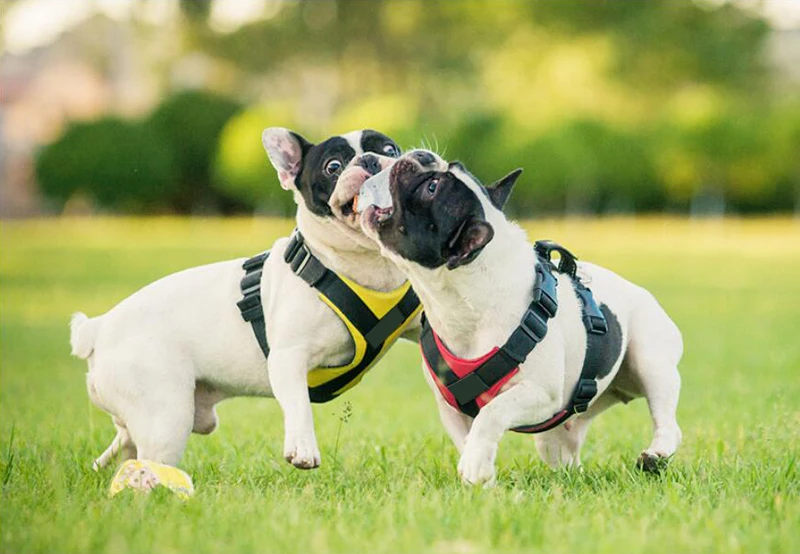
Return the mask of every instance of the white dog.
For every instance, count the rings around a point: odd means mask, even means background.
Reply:
[[[403,274],[391,262],[380,255],[375,243],[333,217],[328,202],[341,172],[356,160],[362,165],[349,172],[352,189],[400,154],[397,145],[387,136],[368,129],[334,137],[314,146],[286,128],[270,128],[263,133],[262,141],[284,189],[293,191],[298,206],[297,225],[300,234],[275,241],[270,256],[250,259],[245,282],[244,258],[196,267],[166,277],[148,285],[97,318],[75,313],[71,325],[72,354],[88,361],[87,388],[92,401],[112,416],[118,433],[109,447],[95,462],[95,468],[103,467],[117,454],[172,465],[178,464],[191,432],[210,434],[217,425],[215,404],[234,395],[275,396],[283,410],[285,429],[284,458],[298,468],[316,468],[320,462],[310,402],[329,400],[353,386],[401,333],[408,332],[416,340],[419,306]],[[337,295],[345,297],[344,317],[335,312]],[[353,206],[339,206],[338,214],[344,218]],[[261,348],[257,335],[265,335],[269,344]],[[326,282],[333,288],[327,296],[320,287]]]
[[[612,405],[642,396],[647,399],[654,427],[654,439],[638,460],[642,469],[656,471],[678,448],[682,435],[675,417],[681,381],[677,368],[683,349],[680,332],[651,294],[610,271],[589,263],[576,263],[569,252],[551,243],[537,243],[538,254],[529,244],[523,230],[506,219],[501,210],[520,172],[515,172],[486,189],[459,163],[449,164],[433,153],[419,149],[402,156],[391,169],[366,182],[357,201],[364,233],[380,243],[382,252],[406,273],[423,302],[427,321],[422,330],[423,370],[436,397],[443,424],[462,455],[457,469],[465,482],[491,484],[495,478],[495,459],[499,440],[506,429],[537,433],[537,448],[550,466],[576,465],[591,419]],[[558,270],[548,260],[552,248],[562,253]]]

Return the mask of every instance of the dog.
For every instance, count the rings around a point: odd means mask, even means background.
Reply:
[[[283,410],[285,431],[283,457],[298,469],[316,468],[321,462],[315,434],[310,399],[312,377],[327,384],[333,367],[346,366],[359,353],[353,330],[322,300],[322,294],[298,276],[311,266],[355,287],[384,294],[406,284],[406,277],[359,231],[335,218],[328,203],[341,172],[358,162],[359,166],[348,173],[351,189],[401,154],[395,141],[372,129],[353,132],[314,144],[286,128],[268,128],[261,139],[283,189],[292,192],[297,204],[297,234],[276,240],[264,262],[259,271],[248,272],[249,292],[243,300],[244,258],[187,269],[149,284],[104,314],[91,319],[79,312],[71,320],[71,354],[88,361],[87,389],[93,403],[111,415],[117,432],[110,446],[94,462],[95,470],[105,466],[117,455],[177,466],[191,433],[210,434],[219,424],[214,405],[227,398],[238,396],[274,396]],[[384,351],[401,332],[415,341],[420,318],[414,312],[383,344]],[[244,320],[250,309],[247,299],[257,302],[264,319]],[[332,391],[325,400],[359,382],[366,365],[338,391]],[[292,263],[305,261],[299,266],[290,265],[288,247],[306,259],[291,258]],[[353,206],[336,205],[340,217],[346,217]],[[263,352],[256,335],[265,333],[268,343]],[[371,351],[375,362],[382,352]]]
[[[436,362],[424,355],[423,372],[436,397],[442,423],[461,455],[457,471],[464,482],[489,486],[495,482],[495,460],[500,436],[509,429],[535,432],[553,428],[536,436],[537,451],[550,467],[579,466],[581,448],[593,418],[615,404],[643,396],[647,399],[654,428],[653,440],[637,460],[641,469],[656,471],[676,452],[682,438],[676,415],[680,386],[678,364],[684,350],[680,331],[650,293],[608,270],[590,263],[576,263],[568,251],[551,243],[536,243],[546,257],[535,252],[522,229],[505,218],[502,210],[521,171],[517,170],[486,188],[459,162],[448,163],[431,151],[414,150],[399,158],[390,169],[366,182],[358,198],[359,220],[365,235],[379,243],[382,253],[404,271],[422,301],[430,330],[422,329],[423,355],[427,336]],[[516,366],[511,372],[486,377],[489,358],[503,367]],[[548,260],[552,249],[562,252],[561,272]],[[480,384],[468,372],[483,367]],[[549,289],[555,307],[545,303]],[[461,404],[459,393],[473,403]],[[501,344],[507,359],[496,352]]]

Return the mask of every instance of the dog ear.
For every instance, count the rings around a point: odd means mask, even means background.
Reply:
[[[492,239],[494,235],[493,227],[485,220],[473,218],[465,221],[445,248],[445,256],[447,260],[447,268],[451,270],[463,265],[468,264],[474,260],[480,252]]]
[[[264,130],[262,134],[262,143],[272,164],[277,172],[282,188],[289,190],[295,186],[295,180],[301,169],[304,156],[313,145],[301,136],[285,128],[277,127],[271,127]]]
[[[508,199],[517,180],[523,171],[522,168],[518,168],[496,182],[487,189],[488,194],[491,202],[495,207],[502,211]]]

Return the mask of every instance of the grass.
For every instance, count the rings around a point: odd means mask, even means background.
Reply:
[[[69,357],[67,321],[73,310],[99,314],[146,283],[187,266],[255,253],[292,228],[290,221],[258,220],[96,219],[3,222],[0,231],[0,453],[0,542],[3,552],[524,552],[787,552],[800,552],[799,452],[800,396],[800,224],[789,220],[690,222],[678,219],[533,222],[527,225],[531,236],[557,239],[581,256],[611,268],[653,291],[683,331],[687,350],[681,368],[684,383],[679,412],[685,441],[665,476],[656,478],[634,471],[634,459],[650,439],[650,421],[643,400],[613,409],[595,422],[584,451],[585,470],[552,472],[538,459],[531,437],[510,434],[503,439],[499,456],[499,485],[491,491],[462,487],[456,476],[457,456],[439,424],[431,394],[422,379],[416,345],[400,344],[353,392],[332,403],[314,407],[324,467],[312,472],[295,471],[281,459],[282,423],[278,405],[270,399],[235,399],[220,405],[221,427],[210,437],[192,437],[181,466],[193,476],[198,493],[186,504],[167,494],[105,496],[114,468],[92,473],[90,464],[115,434],[108,417],[89,403],[84,386],[85,363]]]

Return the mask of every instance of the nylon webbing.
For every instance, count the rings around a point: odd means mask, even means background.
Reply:
[[[415,312],[420,302],[415,292],[410,287],[395,307],[379,319],[357,294],[334,272],[326,268],[307,247],[299,230],[295,230],[291,237],[284,254],[284,258],[294,273],[325,296],[353,325],[365,339],[367,346],[363,357],[357,365],[343,374],[320,385],[308,388],[311,402],[325,402],[335,397],[336,393],[356,378],[372,365],[383,349],[385,341]]]
[[[535,433],[547,430],[561,424],[572,415],[586,411],[590,402],[597,393],[597,375],[600,368],[601,344],[608,328],[605,316],[598,307],[591,292],[577,277],[577,264],[575,256],[565,248],[551,241],[536,241],[535,248],[538,259],[532,300],[518,326],[503,346],[475,370],[460,378],[450,368],[442,355],[429,322],[424,317],[420,345],[426,362],[441,384],[452,394],[460,411],[475,418],[479,410],[476,399],[518,368],[537,345],[546,337],[548,320],[555,316],[558,308],[556,287],[558,283],[552,272],[556,268],[550,258],[552,250],[558,252],[561,257],[557,270],[570,276],[581,303],[583,320],[587,333],[587,347],[581,374],[566,408],[546,421],[535,425],[523,426],[512,429],[519,432]]]
[[[245,275],[240,282],[240,287],[243,297],[237,304],[243,319],[251,324],[254,334],[266,359],[269,355],[269,348],[267,340],[265,322],[260,290],[263,266],[271,252],[267,251],[246,260],[242,266],[245,271]]]

